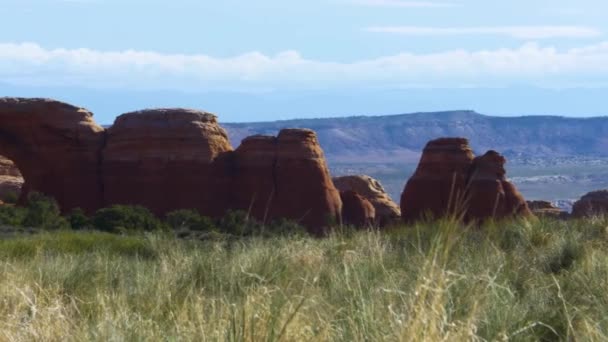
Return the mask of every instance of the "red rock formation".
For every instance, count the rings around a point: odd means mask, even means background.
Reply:
[[[485,154],[474,159],[468,173],[467,204],[467,210],[466,219],[473,221],[477,220],[496,219],[501,219],[514,216],[529,216],[531,213],[526,202],[514,185],[506,180],[504,166],[506,159],[495,151],[491,150]]]
[[[300,222],[307,226],[321,228],[326,227],[327,223],[338,218],[341,212],[341,203],[339,193],[333,183],[321,148],[314,131],[306,129],[284,129],[279,132],[277,139],[277,154],[276,173],[278,190],[277,191],[277,202],[281,203],[276,213],[276,217],[300,218]],[[321,233],[321,231],[314,231],[314,233]]]
[[[277,138],[273,136],[256,135],[244,139],[241,144],[234,153],[234,181],[233,186],[231,207],[247,211],[263,222],[268,222],[274,214],[274,207],[276,202],[277,188],[276,180],[277,142]]]
[[[32,189],[53,196],[64,210],[77,207],[90,211],[100,207],[102,202],[102,187],[99,171],[99,156],[104,140],[104,130],[93,121],[92,114],[87,110],[53,100],[43,99],[0,98],[0,153],[14,162],[23,175],[25,182],[21,196],[22,201]]]
[[[211,216],[221,216],[228,206],[227,196],[222,196],[223,188],[219,187],[221,181],[212,178],[212,163],[219,154],[232,150],[225,130],[218,125],[217,118],[212,114],[193,110],[177,109],[156,109],[123,114],[117,118],[113,126],[108,129],[106,146],[103,151],[103,176],[105,204],[135,204],[142,205],[160,215],[172,210],[183,208],[193,208]]]
[[[549,217],[562,219],[566,219],[569,217],[569,213],[555,206],[551,202],[540,200],[534,201],[527,201],[528,206],[529,208],[535,216],[545,217]]]
[[[588,193],[581,197],[578,201],[574,203],[572,212],[572,216],[577,218],[590,217],[600,215],[606,215],[608,212],[608,190],[604,189],[604,190],[593,191]]]
[[[444,138],[430,141],[425,148],[419,165],[414,175],[408,182],[402,194],[401,208],[403,217],[406,222],[411,222],[423,218],[428,214],[435,218],[451,215],[466,221],[480,221],[491,218],[498,219],[514,216],[525,216],[531,214],[523,197],[511,183],[506,180],[504,167],[505,159],[495,151],[489,151],[484,155],[475,159],[466,139],[460,138]]]
[[[363,197],[371,203],[375,209],[376,223],[380,226],[384,226],[399,221],[401,216],[401,212],[399,207],[390,197],[386,192],[378,180],[365,175],[352,175],[332,178],[337,189],[342,192],[350,190],[354,191]]]
[[[321,149],[313,131],[302,129],[283,129],[277,137],[255,136],[245,139],[235,152],[234,162],[235,168],[235,178],[233,194],[234,200],[232,207],[248,210],[257,218],[266,221],[274,218],[283,217],[294,219],[307,227],[315,234],[323,234],[328,222],[338,218],[341,211],[341,203],[338,191],[333,184]]]
[[[340,191],[340,197],[342,201],[342,220],[343,224],[350,225],[357,227],[369,227],[373,226],[375,219],[375,208],[368,200],[354,191],[350,190],[345,191]]]
[[[428,142],[424,149],[420,162],[413,176],[408,180],[401,197],[401,210],[403,221],[408,222],[418,220],[428,215],[435,218],[450,215],[464,215],[464,195],[467,174],[474,157],[467,139],[461,138],[442,138]]]
[[[215,115],[199,111],[180,109],[166,109],[148,110],[121,115],[112,127],[106,131],[93,122],[91,113],[86,110],[52,100],[0,98],[0,153],[15,161],[25,178],[24,194],[31,190],[39,191],[56,198],[64,211],[76,207],[81,207],[90,212],[104,206],[115,204],[143,205],[160,215],[175,209],[193,208],[208,216],[220,216],[230,209],[248,209],[256,218],[268,221],[275,218],[287,218],[295,220],[308,227],[311,232],[322,235],[328,222],[339,217],[341,210],[341,199],[331,180],[323,154],[313,131],[300,129],[284,129],[275,137],[250,137],[236,152],[232,150],[225,130],[218,125]]]
[[[12,195],[19,195],[23,184],[23,179],[19,171],[12,161],[0,156],[0,199],[6,199],[7,196]]]

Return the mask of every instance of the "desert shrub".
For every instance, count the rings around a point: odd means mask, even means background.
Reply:
[[[271,224],[267,226],[265,230],[272,235],[303,235],[307,233],[307,230],[303,226],[292,220],[287,219],[283,218],[279,218],[281,219],[274,220]]]
[[[183,209],[170,212],[166,215],[165,222],[167,226],[175,230],[184,229],[195,231],[211,231],[216,230],[215,224],[210,218],[200,215],[198,211],[186,209]]]
[[[249,215],[245,211],[238,210],[234,211],[228,211],[219,221],[218,228],[220,232],[237,236],[251,236],[266,237],[295,235],[306,234],[306,229],[294,221],[282,218],[275,220],[268,224],[263,224]]]
[[[0,199],[1,200],[6,203],[11,204],[16,204],[19,198],[19,196],[17,193],[13,192],[9,192],[6,194],[1,198]]]
[[[90,228],[92,225],[91,219],[87,216],[81,208],[74,208],[70,213],[67,218],[73,230],[80,230]]]
[[[26,215],[26,211],[24,208],[6,205],[2,205],[4,206],[0,206],[0,224],[18,227],[23,225],[23,221]]]
[[[255,232],[260,231],[261,227],[260,223],[253,218],[249,216],[247,212],[240,210],[230,210],[220,219],[219,223],[219,227],[220,231],[226,233],[239,236],[246,236],[253,235]]]
[[[28,195],[28,199],[25,216],[22,222],[22,226],[32,227],[36,227],[49,230],[64,229],[69,228],[69,223],[65,218],[61,216],[59,206],[56,201],[52,198],[37,192],[32,192]]]
[[[96,212],[92,219],[92,226],[96,229],[107,232],[118,232],[138,230],[149,231],[161,230],[163,226],[162,222],[151,213],[148,209],[141,206],[114,205],[110,207],[101,209]]]

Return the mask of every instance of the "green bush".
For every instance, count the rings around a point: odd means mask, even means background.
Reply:
[[[6,205],[2,205],[0,208],[0,224],[18,227],[23,225],[23,221],[26,215],[26,209],[19,207],[12,206]]]
[[[183,209],[170,212],[166,216],[165,223],[171,228],[175,230],[185,229],[193,231],[212,231],[217,229],[215,225],[211,219],[207,217],[200,215],[198,211],[194,210]]]
[[[91,219],[87,216],[81,208],[74,208],[70,213],[67,218],[69,222],[71,227],[75,230],[79,230],[86,229],[92,227]]]
[[[19,198],[19,196],[17,193],[13,192],[8,192],[10,193],[5,194],[0,200],[8,204],[16,204]]]
[[[266,229],[267,232],[273,235],[306,235],[307,233],[306,228],[294,221],[287,219],[282,218],[273,221]]]
[[[306,233],[306,229],[294,221],[282,218],[274,220],[269,224],[264,225],[249,215],[244,211],[237,210],[235,211],[228,211],[225,215],[219,222],[219,227],[220,232],[238,236],[261,236],[270,237],[278,235],[291,235],[304,234]]]
[[[240,210],[229,210],[220,221],[219,225],[220,231],[230,234],[240,236],[245,236],[252,235],[256,232],[259,232],[261,229],[261,225],[253,218],[249,216],[247,212]]]
[[[158,219],[146,208],[139,206],[114,205],[110,207],[101,209],[96,212],[92,219],[92,224],[95,229],[107,232],[117,232],[137,230],[150,231],[159,230],[163,228],[162,222]]]
[[[61,215],[59,207],[56,201],[52,198],[37,192],[31,192],[28,196],[27,208],[25,216],[22,222],[22,225],[28,227],[35,227],[50,230],[64,229],[69,228],[69,222],[63,217]]]

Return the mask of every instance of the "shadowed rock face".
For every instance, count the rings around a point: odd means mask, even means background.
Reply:
[[[253,137],[246,139],[237,150],[233,151],[225,131],[212,114],[193,110],[179,109],[155,109],[124,114],[118,117],[114,125],[106,131],[94,123],[91,113],[84,109],[48,99],[24,99],[2,98],[0,102],[0,153],[16,163],[25,178],[23,198],[33,189],[55,197],[64,211],[79,207],[91,212],[101,207],[116,204],[144,205],[160,216],[174,209],[193,208],[208,216],[220,216],[230,209],[245,209],[258,219],[268,221],[275,218],[293,219],[308,227],[311,232],[321,234],[328,221],[339,216],[341,209],[340,197],[331,180],[323,154],[313,131],[302,129],[284,129],[275,137]]]
[[[521,194],[514,185],[506,180],[504,165],[506,162],[505,158],[495,151],[491,150],[485,154],[474,159],[469,171],[468,178],[467,198],[468,200],[466,219],[471,221],[478,220],[483,220],[491,218],[499,219],[514,216],[527,216],[531,214],[526,202]]]
[[[350,190],[345,191],[341,191],[340,196],[343,204],[342,213],[342,222],[345,224],[357,227],[368,227],[372,226],[375,220],[375,210],[373,205],[365,198],[354,191]]]
[[[352,175],[332,178],[337,189],[341,192],[351,190],[357,193],[370,202],[375,208],[376,223],[381,226],[384,226],[393,222],[397,222],[401,216],[400,208],[390,197],[386,192],[378,180],[365,175]]]
[[[234,173],[233,208],[249,210],[254,216],[264,220],[281,217],[286,217],[294,219],[308,227],[312,227],[311,233],[324,234],[322,229],[330,221],[339,217],[341,210],[341,203],[338,191],[333,184],[321,149],[313,131],[304,129],[283,129],[277,137],[267,136],[254,136],[244,139],[234,154]]]
[[[212,163],[219,154],[232,150],[226,133],[219,125],[214,115],[199,111],[180,109],[157,109],[123,114],[117,118],[114,125],[107,131],[107,142],[102,155],[102,169],[104,189],[104,198],[106,203],[135,204],[143,205],[156,213],[162,214],[177,208],[195,208],[212,216],[221,215],[229,203],[214,198],[215,194],[224,191],[212,177]]]
[[[480,221],[491,218],[498,219],[514,216],[520,216],[531,215],[525,201],[514,185],[506,180],[504,166],[506,159],[494,151],[489,151],[482,156],[475,158],[466,139],[462,138],[443,138],[429,142],[425,148],[417,170],[407,183],[402,194],[401,205],[403,219],[407,222],[416,221],[428,215],[435,217],[442,217],[448,215],[453,215],[466,221]]]
[[[0,155],[5,156],[14,162],[23,175],[25,181],[21,195],[22,202],[30,190],[36,190],[53,196],[63,208],[80,207],[87,210],[93,210],[100,207],[103,201],[102,191],[103,187],[99,170],[99,156],[104,143],[104,129],[94,122],[91,113],[84,109],[52,100],[42,99],[0,98]]]
[[[414,174],[408,181],[402,194],[400,206],[403,220],[408,223],[419,219],[426,215],[434,217],[441,217],[459,212],[464,204],[464,194],[467,174],[474,157],[473,153],[466,139],[462,138],[442,138],[429,142],[424,149],[418,166]]]
[[[608,190],[604,189],[605,190],[601,190],[590,192],[581,197],[578,201],[574,203],[573,207],[572,216],[577,218],[588,217],[599,215],[605,215],[608,211]]]
[[[21,174],[13,162],[1,156],[0,157],[0,199],[4,199],[7,195],[12,194],[17,194],[17,195],[21,192],[21,188],[23,184],[23,179]]]

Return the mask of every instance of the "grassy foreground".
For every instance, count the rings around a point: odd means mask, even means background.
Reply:
[[[563,222],[547,220],[489,225],[483,229],[467,229],[445,222],[400,228],[389,232],[342,232],[323,239],[300,236],[267,238],[215,239],[203,242],[179,240],[165,233],[151,233],[127,236],[104,233],[62,231],[0,240],[0,341],[155,341],[278,341],[401,341],[512,340],[517,341],[608,340],[608,220],[595,220]]]

